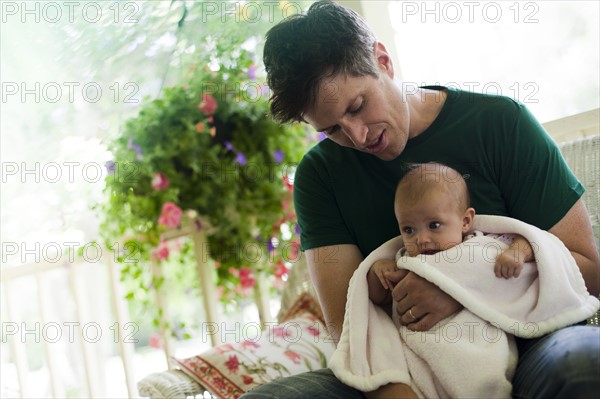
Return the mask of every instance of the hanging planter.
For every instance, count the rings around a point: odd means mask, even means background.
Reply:
[[[277,287],[276,280],[286,278],[281,266],[290,267],[297,256],[299,242],[292,200],[290,182],[295,166],[313,139],[302,126],[280,126],[268,117],[268,90],[265,84],[256,79],[252,58],[244,50],[236,50],[234,58],[230,53],[223,57],[211,56],[210,66],[199,64],[191,66],[184,82],[178,86],[165,89],[161,97],[142,106],[139,115],[127,121],[120,135],[110,146],[115,159],[107,164],[106,201],[102,208],[104,219],[102,229],[106,245],[112,248],[115,242],[122,242],[117,260],[122,263],[122,279],[128,290],[127,297],[147,305],[152,303],[149,293],[167,283],[174,289],[182,292],[197,289],[197,279],[189,278],[194,272],[193,256],[189,242],[167,243],[161,238],[167,232],[191,225],[200,230],[208,226],[206,247],[215,264],[219,292],[223,303],[235,303],[248,295],[256,273],[265,273]],[[163,265],[165,272],[160,280],[153,279],[149,265],[151,258]]]

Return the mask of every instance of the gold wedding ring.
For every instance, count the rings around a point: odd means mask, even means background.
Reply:
[[[410,316],[411,316],[413,320],[416,320],[417,319],[412,312],[412,308],[410,308],[408,312]]]

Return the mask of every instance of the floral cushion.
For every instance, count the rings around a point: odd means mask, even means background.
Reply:
[[[303,292],[298,296],[290,307],[284,312],[279,321],[282,322],[292,319],[299,315],[306,313],[309,313],[314,316],[323,324],[325,324],[324,319],[321,308],[318,302],[311,294],[307,292]]]
[[[308,371],[327,367],[327,363],[335,348],[321,321],[311,313],[305,312],[276,325],[267,326],[261,333],[240,342],[222,344],[204,353],[185,359],[173,359],[182,370],[212,394],[219,398],[237,398],[247,391],[270,381]]]

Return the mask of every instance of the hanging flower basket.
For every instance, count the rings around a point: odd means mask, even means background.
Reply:
[[[183,84],[164,90],[161,98],[144,104],[137,116],[128,121],[110,148],[115,159],[106,165],[110,174],[106,179],[103,232],[106,244],[112,248],[120,241],[118,261],[122,262],[122,280],[126,285],[130,299],[151,303],[149,292],[168,282],[172,289],[183,291],[197,289],[197,280],[189,277],[194,273],[193,256],[189,242],[167,242],[161,238],[167,232],[191,225],[196,229],[206,229],[208,239],[206,247],[217,269],[217,284],[223,302],[232,303],[244,297],[255,282],[255,273],[266,273],[276,286],[277,280],[285,279],[286,271],[297,257],[299,241],[291,194],[294,169],[308,146],[313,144],[314,134],[299,126],[280,126],[268,117],[268,87],[256,77],[256,68],[250,55],[241,50],[232,56],[220,58],[211,57],[210,63],[191,66]],[[166,270],[160,280],[153,279],[149,265],[152,257]]]

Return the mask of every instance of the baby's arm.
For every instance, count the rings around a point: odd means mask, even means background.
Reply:
[[[393,287],[385,277],[385,272],[393,271],[397,270],[395,261],[390,259],[382,259],[375,262],[371,267],[367,275],[367,279],[369,292],[369,298],[374,304],[381,305],[391,302],[391,290]]]
[[[524,263],[534,261],[535,259],[533,249],[527,239],[520,235],[516,235],[513,241],[505,251],[500,254],[496,260],[494,269],[496,277],[500,278],[502,277],[506,279],[519,276],[522,270]]]

